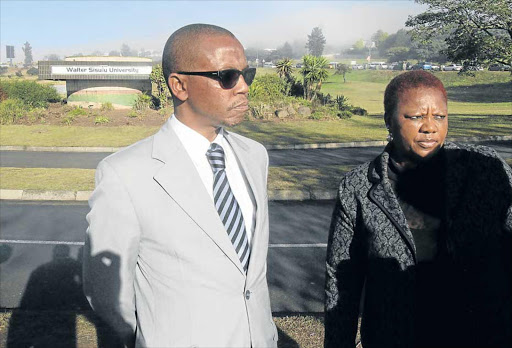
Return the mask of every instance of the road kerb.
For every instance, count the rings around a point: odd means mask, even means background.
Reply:
[[[22,200],[33,200],[56,201],[76,201],[76,191],[57,191],[35,190],[23,190]]]
[[[360,141],[337,143],[322,143],[300,144],[277,144],[265,145],[266,149],[270,151],[283,150],[323,149],[349,148],[354,147],[374,147],[385,146],[388,142],[377,140],[372,140],[370,141]],[[125,147],[52,147],[30,146],[22,146],[0,145],[0,151],[12,151],[57,152],[99,152],[112,153],[124,148]],[[490,141],[512,141],[512,135],[510,136],[478,136],[456,137],[448,137],[446,141],[459,142],[463,143],[466,142],[474,143]]]
[[[88,201],[93,191],[58,191],[36,190],[26,190],[0,189],[0,200],[42,201],[75,201],[79,202],[84,201]],[[268,192],[268,197],[269,201],[293,201],[316,200],[331,200],[335,198],[336,194],[335,190],[330,191],[326,190],[315,190],[311,191],[293,190],[272,190]]]
[[[23,195],[23,190],[22,190],[1,189],[0,190],[0,200],[21,200]]]

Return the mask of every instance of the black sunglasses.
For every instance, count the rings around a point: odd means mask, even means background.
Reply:
[[[217,71],[195,72],[189,72],[181,71],[177,72],[178,74],[204,76],[214,78],[219,80],[222,88],[226,89],[230,89],[236,86],[238,82],[240,75],[242,75],[247,85],[251,85],[254,79],[256,72],[256,68],[247,67],[241,71],[236,69],[229,69]]]

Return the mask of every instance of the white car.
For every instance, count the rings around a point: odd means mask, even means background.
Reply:
[[[461,67],[463,66],[455,64],[451,64],[449,65],[443,66],[443,71],[459,71],[463,68]]]

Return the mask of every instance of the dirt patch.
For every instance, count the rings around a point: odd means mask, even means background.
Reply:
[[[161,126],[173,112],[172,108],[159,110],[148,109],[138,112],[131,109],[125,109],[103,110],[99,108],[80,107],[76,105],[50,104],[46,110],[40,109],[32,111],[25,117],[17,121],[16,124],[31,125],[37,124],[60,125],[110,127],[129,125],[142,126]]]

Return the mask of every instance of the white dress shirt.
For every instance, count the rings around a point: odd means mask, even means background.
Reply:
[[[230,145],[225,138],[223,134],[223,129],[221,128],[217,136],[212,143],[217,143],[224,149],[225,157],[225,171],[232,191],[241,209],[243,216],[249,243],[250,243],[255,225],[255,208],[247,186],[235,155]],[[201,179],[214,204],[213,189],[213,172],[210,164],[207,158],[206,154],[211,144],[207,138],[195,131],[178,120],[173,113],[170,122],[171,127],[176,134],[186,150],[189,156],[194,164]]]

